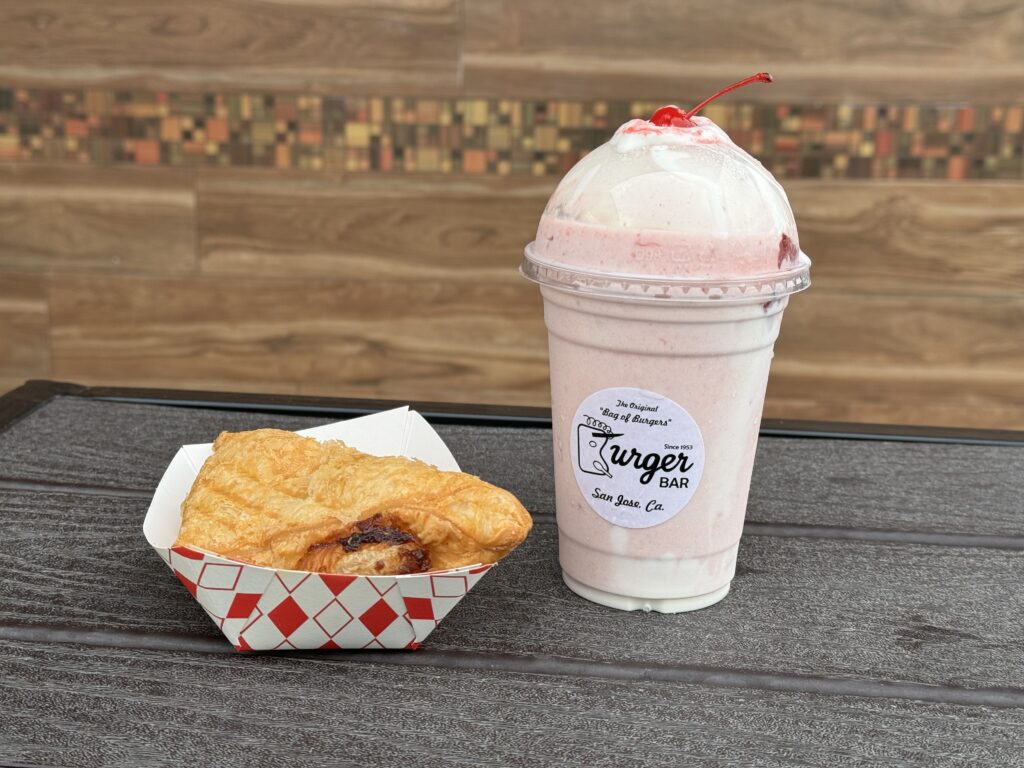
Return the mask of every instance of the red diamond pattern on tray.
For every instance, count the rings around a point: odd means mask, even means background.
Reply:
[[[205,555],[202,553],[183,546],[171,547],[171,551],[180,556],[188,559],[197,560],[204,560]]]
[[[462,575],[450,575],[448,576],[431,576],[432,593],[434,597],[460,597],[466,593],[469,589],[466,576]]]
[[[314,574],[309,573],[286,571],[277,571],[276,577],[287,593],[291,594],[299,587]]]
[[[359,621],[353,621],[331,639],[335,643],[342,648],[360,648],[367,642],[373,639],[374,635]]]
[[[336,596],[346,589],[352,583],[359,577],[334,574],[320,574],[320,578],[326,587]]]
[[[316,648],[320,646],[329,639],[331,639],[317,623],[313,621],[308,621],[303,624],[287,638],[290,644],[297,648]]]
[[[480,566],[440,573],[393,577],[370,577],[283,571],[242,564],[185,548],[156,548],[159,554],[237,650],[277,650],[325,648],[416,648],[491,566]]]
[[[239,633],[243,633],[259,621],[264,615],[262,611],[257,607],[254,612],[254,613],[250,615],[251,620],[243,626]]]
[[[197,585],[187,578],[179,571],[175,570],[174,572],[177,577],[193,597],[194,599],[197,595]]]
[[[236,565],[206,562],[203,566],[198,579],[197,585],[205,589],[230,591],[236,588],[243,569],[242,565]]]
[[[236,619],[224,618],[221,623],[221,631],[232,645],[236,645],[242,629],[247,623],[247,619]]]
[[[316,623],[328,636],[332,638],[345,628],[353,620],[353,616],[336,600],[329,603],[318,613],[313,618]]]
[[[383,598],[377,602],[370,608],[360,616],[360,620],[365,627],[376,636],[382,634],[399,616]]]
[[[320,578],[312,578],[305,581],[300,587],[290,594],[308,616],[313,616],[331,601],[339,599],[327,588]]]
[[[258,602],[261,596],[260,594],[242,593],[237,593],[234,598],[226,614],[225,618],[232,619],[245,619],[250,617]]]
[[[203,564],[203,560],[198,560],[181,556],[181,554],[172,550],[170,554],[170,565],[173,571],[184,575],[190,582],[195,583],[197,580]]]
[[[289,596],[269,612],[268,616],[273,623],[286,638],[307,621],[308,617],[295,600]]]
[[[385,578],[377,577],[365,577],[367,582],[371,585],[376,592],[382,597],[395,588],[397,584],[394,578],[390,577]]]
[[[428,598],[419,598],[411,597],[405,599],[408,618],[416,620],[434,620],[433,606],[432,601]]]
[[[358,617],[382,598],[378,591],[374,588],[366,578],[361,577],[337,597],[353,615]]]
[[[247,644],[254,650],[270,650],[278,646],[286,638],[273,622],[268,614],[264,614],[244,628],[239,635],[239,639],[244,638]]]

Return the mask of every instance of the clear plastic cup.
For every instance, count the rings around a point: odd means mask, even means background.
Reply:
[[[709,606],[725,597],[734,574],[771,357],[789,295],[808,287],[810,261],[799,249],[796,227],[786,195],[773,176],[709,120],[695,116],[688,127],[663,127],[639,119],[622,126],[611,140],[583,158],[562,180],[545,209],[535,241],[526,247],[522,274],[540,284],[549,335],[557,513],[560,559],[566,585],[583,597],[616,608],[679,612]]]

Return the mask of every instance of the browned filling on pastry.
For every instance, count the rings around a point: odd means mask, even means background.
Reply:
[[[357,522],[354,527],[358,532],[347,537],[336,541],[346,552],[354,552],[364,545],[372,543],[385,544],[400,544],[416,540],[412,534],[392,527],[383,527],[382,522],[382,516],[378,514],[366,520]],[[314,547],[324,547],[323,543]]]
[[[396,526],[394,520],[378,513],[364,520],[356,522],[341,534],[323,542],[313,544],[298,563],[298,569],[320,572],[349,573],[362,575],[405,574],[426,572],[430,567],[430,558],[426,549],[415,535]]]

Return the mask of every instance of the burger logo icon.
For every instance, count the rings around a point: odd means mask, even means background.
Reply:
[[[610,465],[604,454],[605,447],[612,438],[623,437],[622,433],[614,433],[606,424],[588,419],[588,423],[579,423],[577,429],[577,464],[581,471],[590,474],[604,476],[611,478]]]

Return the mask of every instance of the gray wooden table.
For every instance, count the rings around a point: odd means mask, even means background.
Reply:
[[[531,539],[490,574],[416,652],[236,653],[146,543],[140,529],[152,490],[179,444],[208,441],[222,429],[301,428],[381,407],[367,402],[97,389],[33,381],[0,400],[0,765],[96,766],[185,765],[245,766],[436,765],[1024,766],[1024,434],[767,423],[759,448],[738,572],[730,597],[715,607],[684,615],[626,614],[579,600],[562,585],[557,566],[549,428],[543,411],[424,406],[464,469],[513,490],[536,518]]]

